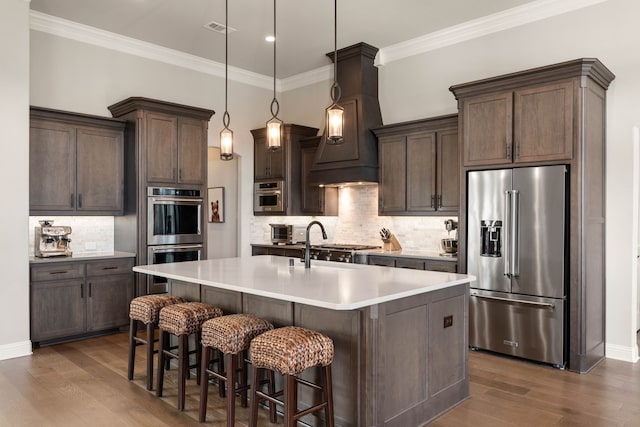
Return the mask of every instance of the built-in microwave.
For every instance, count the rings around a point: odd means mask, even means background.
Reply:
[[[254,212],[279,213],[284,213],[285,206],[284,205],[284,180],[272,180],[274,181],[256,182],[254,185]]]
[[[147,245],[156,245],[202,243],[203,239],[202,229],[203,211],[203,198],[200,189],[188,189],[148,187]]]
[[[201,260],[203,257],[203,244],[197,244],[195,245],[171,245],[149,246],[147,256],[148,264],[159,264]],[[163,277],[149,275],[147,278],[147,294],[163,293],[167,292],[167,279]]]

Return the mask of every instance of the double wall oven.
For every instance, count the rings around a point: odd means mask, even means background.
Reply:
[[[200,189],[190,189],[155,187],[149,187],[147,196],[147,264],[156,264],[199,260],[203,258],[203,219],[204,199]],[[147,276],[147,293],[160,293],[167,292],[167,280],[161,277]]]

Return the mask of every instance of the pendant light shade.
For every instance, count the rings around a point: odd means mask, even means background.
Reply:
[[[276,46],[277,42],[276,27],[276,0],[273,0],[273,28],[274,30],[273,35],[274,39],[273,44],[273,99],[270,108],[272,116],[266,123],[267,129],[267,147],[269,151],[276,151],[281,147],[282,129],[283,121],[277,117],[279,110],[279,104],[276,95]]]
[[[225,110],[223,116],[223,128],[220,134],[220,156],[221,160],[229,160],[233,159],[233,131],[229,129],[230,117],[227,107],[228,87],[228,0],[225,0]]]
[[[326,109],[326,123],[325,127],[327,140],[327,144],[340,144],[344,141],[343,137],[344,117],[344,109],[338,104],[341,94],[341,89],[337,80],[337,64],[338,60],[337,55],[337,0],[334,0],[334,53],[333,57],[334,67],[334,81],[331,87],[331,94],[332,105]]]

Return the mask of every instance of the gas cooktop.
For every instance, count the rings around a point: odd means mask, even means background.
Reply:
[[[337,244],[328,244],[312,245],[311,247],[316,249],[343,250],[349,251],[352,250],[361,250],[381,248],[379,246],[359,244],[345,244],[339,243]]]

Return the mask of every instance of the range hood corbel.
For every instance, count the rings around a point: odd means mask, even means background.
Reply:
[[[363,42],[337,51],[338,69],[337,74],[342,93],[339,105],[344,108],[344,142],[339,145],[327,144],[325,135],[321,139],[310,174],[311,183],[329,186],[350,183],[378,183],[378,154],[377,139],[370,129],[381,126],[382,121],[378,98],[378,70],[373,63],[378,49]],[[334,53],[330,52],[326,55],[334,61]]]

